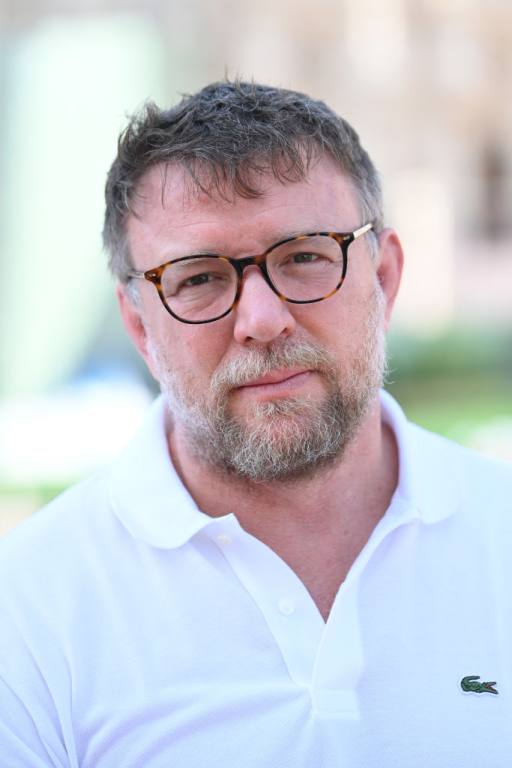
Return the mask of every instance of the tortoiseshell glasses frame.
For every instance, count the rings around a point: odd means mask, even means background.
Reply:
[[[276,242],[261,254],[239,258],[238,259],[216,254],[197,254],[170,260],[156,267],[143,271],[131,270],[126,273],[127,278],[144,279],[154,284],[163,305],[169,314],[178,321],[188,324],[201,324],[213,322],[222,318],[229,314],[239,301],[242,290],[243,273],[246,268],[253,265],[259,267],[266,282],[273,292],[283,301],[295,304],[306,304],[320,302],[334,295],[341,287],[345,279],[348,263],[348,249],[350,244],[373,228],[373,223],[367,223],[351,232],[332,232],[328,231],[312,232],[289,237]],[[327,293],[319,297],[310,299],[293,299],[283,294],[273,283],[267,268],[267,257],[276,249],[286,244],[307,239],[314,237],[329,237],[339,245],[342,255],[341,272],[336,286]],[[192,320],[181,317],[168,305],[162,284],[162,277],[165,270],[171,265],[205,258],[216,259],[230,264],[237,274],[237,285],[233,300],[227,309],[214,317],[206,319]]]

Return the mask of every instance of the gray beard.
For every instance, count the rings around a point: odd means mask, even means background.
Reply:
[[[380,286],[376,286],[358,356],[342,371],[323,347],[306,340],[286,340],[277,342],[268,348],[251,348],[242,356],[225,364],[214,373],[208,392],[201,397],[194,394],[192,379],[189,383],[178,381],[154,345],[150,343],[150,351],[159,374],[160,384],[173,417],[182,426],[188,448],[197,458],[225,474],[256,483],[281,482],[308,477],[340,460],[357,432],[375,399],[384,380],[386,360],[382,315],[383,299]],[[315,369],[322,376],[326,386],[326,394],[322,399],[306,397],[281,398],[275,401],[255,404],[248,421],[231,413],[229,395],[231,390],[278,369],[298,367]]]

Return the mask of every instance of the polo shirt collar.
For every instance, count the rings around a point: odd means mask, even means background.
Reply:
[[[137,435],[114,463],[109,473],[108,489],[111,506],[117,517],[133,537],[155,547],[165,549],[178,548],[207,526],[220,521],[201,512],[176,473],[170,458],[165,428],[166,401],[161,395],[153,404]],[[395,515],[399,509],[401,515],[411,519],[415,517],[428,524],[436,523],[455,512],[461,498],[461,484],[451,461],[448,466],[445,455],[437,442],[443,438],[433,437],[427,441],[419,441],[415,432],[418,428],[408,423],[402,409],[388,393],[381,391],[382,418],[393,430],[398,445],[399,463],[399,482],[387,515]],[[221,519],[234,518],[234,514],[228,514]]]
[[[153,546],[164,549],[180,547],[214,519],[200,511],[175,471],[170,457],[165,427],[167,405],[164,397],[160,395],[152,405],[137,435],[114,463],[109,478],[109,496],[113,510],[122,523],[133,537]]]
[[[400,406],[389,393],[381,390],[381,410],[383,422],[389,425],[393,432],[398,446],[399,466],[398,484],[390,508],[397,504],[408,509],[411,517],[415,516],[426,524],[433,524],[450,517],[463,503],[465,495],[459,459],[461,448],[440,436],[429,433],[418,426],[409,422]]]

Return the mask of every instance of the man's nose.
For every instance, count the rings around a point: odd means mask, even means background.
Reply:
[[[234,311],[235,316],[234,337],[237,342],[242,344],[252,341],[267,343],[272,341],[281,336],[289,336],[296,327],[296,322],[290,310],[290,305],[285,302],[270,288],[259,268],[254,265],[247,267],[244,271],[241,295],[238,303]]]

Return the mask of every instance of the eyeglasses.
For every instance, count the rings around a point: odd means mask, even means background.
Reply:
[[[265,280],[274,293],[284,301],[296,304],[315,303],[331,297],[339,290],[346,276],[348,260],[348,248],[352,242],[372,229],[373,223],[368,223],[350,233],[322,232],[302,234],[279,241],[259,255],[235,259],[220,255],[199,254],[178,258],[146,271],[128,271],[127,277],[147,280],[155,285],[165,309],[177,320],[184,323],[196,324],[213,322],[227,315],[238,303],[242,289],[243,272],[248,266],[255,265],[260,268]]]

